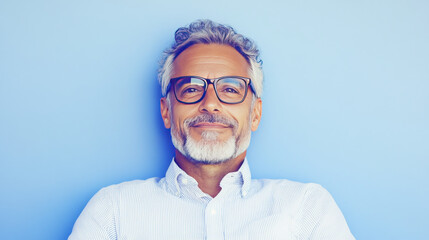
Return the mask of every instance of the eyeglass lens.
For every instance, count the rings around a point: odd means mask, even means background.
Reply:
[[[223,78],[215,81],[215,90],[220,100],[227,103],[235,103],[240,102],[244,99],[246,92],[246,81],[243,79],[231,77],[227,78]],[[176,96],[180,101],[188,103],[196,102],[200,100],[204,95],[205,90],[207,82],[205,80],[193,77],[185,77],[177,80],[174,87]]]

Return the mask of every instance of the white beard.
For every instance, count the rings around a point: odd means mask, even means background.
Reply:
[[[231,137],[225,141],[218,140],[219,132],[211,131],[204,131],[201,135],[201,140],[197,141],[190,136],[189,129],[185,121],[184,132],[181,137],[173,122],[171,130],[172,141],[175,148],[187,158],[194,162],[208,164],[218,164],[233,159],[244,152],[249,147],[251,137],[250,122],[250,118],[247,129],[243,129],[242,133],[237,136],[236,127],[233,129],[233,133]]]

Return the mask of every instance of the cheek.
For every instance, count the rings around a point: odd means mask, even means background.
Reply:
[[[179,130],[181,131],[183,127],[183,122],[179,117],[178,115],[174,115],[173,113],[172,120],[172,121],[174,125],[175,129]]]
[[[174,124],[176,129],[180,131],[183,131],[184,127],[184,121],[190,116],[186,115],[191,112],[191,110],[178,107],[175,107],[173,112],[171,116],[173,124]]]
[[[251,117],[250,109],[241,109],[243,108],[239,109],[235,112],[235,115],[233,111],[232,116],[237,116],[233,118],[238,122],[238,127],[236,133],[240,133],[241,134],[249,130],[250,127]],[[241,114],[238,114],[239,113]]]

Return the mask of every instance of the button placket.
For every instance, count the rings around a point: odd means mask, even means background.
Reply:
[[[222,216],[221,207],[221,203],[220,199],[214,198],[207,205],[205,211],[206,234],[206,239],[209,240],[215,240],[224,239]]]

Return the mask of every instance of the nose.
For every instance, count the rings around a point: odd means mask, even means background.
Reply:
[[[209,84],[209,85],[206,92],[204,97],[201,101],[200,103],[199,110],[200,112],[211,113],[215,113],[220,111],[221,109],[221,103],[218,98],[215,92],[214,88],[212,84]]]

